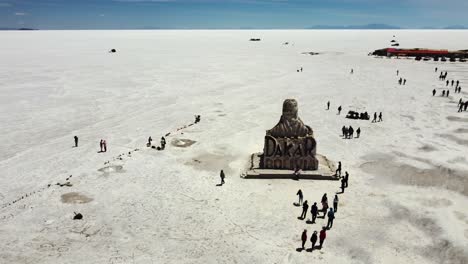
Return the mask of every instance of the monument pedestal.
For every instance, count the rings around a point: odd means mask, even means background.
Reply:
[[[247,172],[242,175],[243,178],[250,179],[297,179],[295,175],[293,170],[264,169],[260,168],[261,153],[256,153],[251,155],[250,160],[250,166]],[[339,177],[335,176],[335,170],[336,172],[335,164],[327,159],[325,156],[318,154],[314,157],[316,157],[319,165],[317,170],[310,170],[300,171],[299,179],[328,180],[339,180]]]

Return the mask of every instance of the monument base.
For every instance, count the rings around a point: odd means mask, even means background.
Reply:
[[[261,153],[256,153],[251,155],[250,160],[250,166],[248,170],[242,175],[243,178],[252,179],[297,179],[295,175],[293,170],[287,170],[265,169],[260,169],[260,157]],[[319,162],[319,166],[318,170],[301,171],[298,179],[328,180],[339,180],[339,177],[335,176],[336,169],[334,163],[329,160],[323,155],[317,154],[316,157]]]

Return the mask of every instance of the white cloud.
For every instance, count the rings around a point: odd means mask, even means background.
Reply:
[[[24,12],[16,12],[15,15],[18,16],[25,16],[28,14]]]

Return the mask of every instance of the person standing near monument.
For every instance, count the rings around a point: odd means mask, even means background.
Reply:
[[[312,224],[315,223],[316,218],[318,213],[318,208],[316,202],[314,202],[314,203],[311,207],[312,223]]]
[[[341,169],[342,171],[341,165],[341,161],[338,162],[338,167],[336,171],[335,176],[341,176]]]
[[[302,250],[306,249],[305,248],[305,244],[307,240],[307,231],[305,228],[304,230],[301,237],[302,243]]]
[[[335,218],[334,214],[334,210],[335,209],[331,208],[330,209],[328,212],[327,217],[328,215],[327,229],[331,229],[332,227],[334,218]]]
[[[339,116],[342,109],[342,106],[339,106],[338,109],[338,114]]]
[[[78,137],[76,136],[74,136],[75,147],[78,147]]]
[[[225,183],[224,178],[225,180],[225,175],[223,170],[220,171],[221,185],[223,185]]]
[[[303,203],[302,208],[303,206],[303,210],[300,218],[303,219],[307,218],[306,217],[307,212],[309,207],[308,204],[307,200]]]
[[[337,212],[338,205],[339,199],[338,200],[338,195],[335,195],[333,202],[334,212]]]
[[[297,204],[302,205],[303,199],[303,194],[301,189],[299,189],[296,195],[298,195],[299,199],[299,203]]]
[[[318,236],[317,235],[317,231],[314,231],[311,237],[311,241],[312,245],[311,250],[314,250],[315,246],[315,245],[317,241]]]
[[[326,227],[323,227],[321,231],[320,232],[320,237],[319,235],[320,241],[320,250],[323,246],[324,241],[326,238]]]

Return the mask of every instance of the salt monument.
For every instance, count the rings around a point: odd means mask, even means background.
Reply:
[[[264,146],[264,151],[260,161],[260,168],[269,169],[282,169],[293,170],[297,169],[306,170],[317,170],[319,165],[316,155],[316,141],[314,138],[312,128],[304,124],[298,115],[298,105],[296,99],[286,99],[283,103],[282,114],[278,123],[271,129],[266,131]]]

